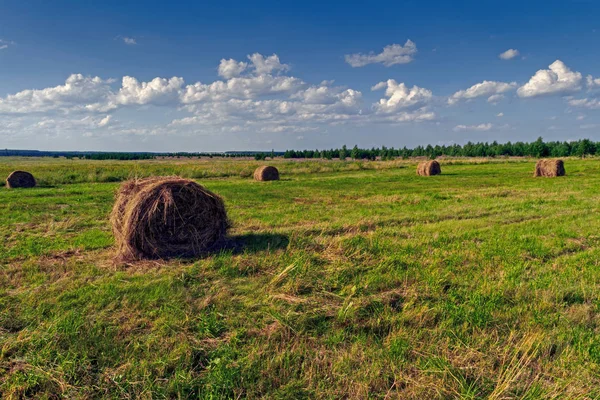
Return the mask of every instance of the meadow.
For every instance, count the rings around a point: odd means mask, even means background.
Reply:
[[[282,181],[256,182],[249,178],[259,162],[227,159],[118,161],[0,158],[0,177],[16,169],[26,169],[38,177],[39,187],[32,189],[0,189],[0,397],[12,399],[33,398],[331,399],[480,399],[600,399],[600,164],[597,159],[565,159],[566,178],[533,178],[534,159],[444,159],[440,176],[417,177],[415,160],[363,162],[349,161],[268,161],[280,169]],[[224,198],[232,224],[230,246],[200,259],[150,261],[122,264],[113,262],[113,239],[108,218],[119,181],[136,176],[175,174],[194,179]]]

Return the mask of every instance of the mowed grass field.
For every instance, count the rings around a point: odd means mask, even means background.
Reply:
[[[25,190],[0,189],[0,393],[2,398],[142,398],[387,399],[462,398],[579,399],[600,397],[600,161],[566,159],[566,178],[532,178],[535,160],[493,161],[442,160],[443,176],[416,177],[414,161],[376,162],[270,162],[282,171],[281,182],[255,182],[248,178],[257,163],[253,161],[215,160],[170,160],[133,162],[38,159],[0,159],[0,172],[3,177],[14,169],[28,169],[38,177],[41,187]],[[120,179],[151,174],[177,174],[193,178],[224,198],[233,224],[231,239],[236,245],[201,259],[140,262],[128,265],[114,264],[109,214]]]

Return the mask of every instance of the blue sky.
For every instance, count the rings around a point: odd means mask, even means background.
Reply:
[[[198,151],[325,148],[347,145],[395,147],[475,141],[535,140],[539,135],[549,140],[600,139],[600,1],[491,1],[297,2],[156,2],[110,1],[96,2],[64,1],[9,1],[4,1],[0,15],[0,147],[69,150]]]

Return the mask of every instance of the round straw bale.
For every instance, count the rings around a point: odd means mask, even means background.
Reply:
[[[560,159],[540,159],[536,164],[534,175],[534,177],[551,177],[564,176],[565,174],[564,162]]]
[[[428,176],[437,175],[441,174],[441,168],[439,163],[435,160],[431,160],[429,161],[423,162],[419,164],[418,165],[417,170],[417,174],[421,176]]]
[[[8,176],[6,180],[6,184],[7,188],[30,188],[36,186],[36,181],[32,174],[24,171],[14,171]]]
[[[116,242],[118,258],[125,261],[149,258],[187,257],[198,256],[216,247],[224,238],[229,225],[224,204],[221,198],[193,181],[177,177],[152,177],[144,179],[128,181],[122,184],[117,194],[115,203],[110,217]]]
[[[256,169],[254,173],[254,179],[258,181],[266,181],[279,180],[279,173],[276,167],[270,166],[261,166]]]

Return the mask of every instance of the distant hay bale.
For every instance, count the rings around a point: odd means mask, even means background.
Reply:
[[[32,174],[24,171],[14,171],[7,177],[6,182],[6,188],[30,188],[36,186],[36,181]]]
[[[564,164],[563,160],[557,159],[540,159],[536,164],[534,175],[534,177],[550,177],[565,176],[565,171]]]
[[[279,173],[276,167],[270,166],[261,166],[256,169],[254,173],[254,179],[258,181],[266,181],[279,180]]]
[[[417,174],[421,176],[428,176],[437,175],[441,174],[441,168],[439,163],[435,160],[432,160],[424,162],[418,164],[417,170]]]
[[[220,197],[193,181],[177,177],[153,177],[124,182],[117,193],[116,200],[110,217],[117,248],[117,256],[120,260],[127,261],[149,258],[188,257],[198,256],[210,250],[223,240],[229,227],[229,223],[223,201]]]

